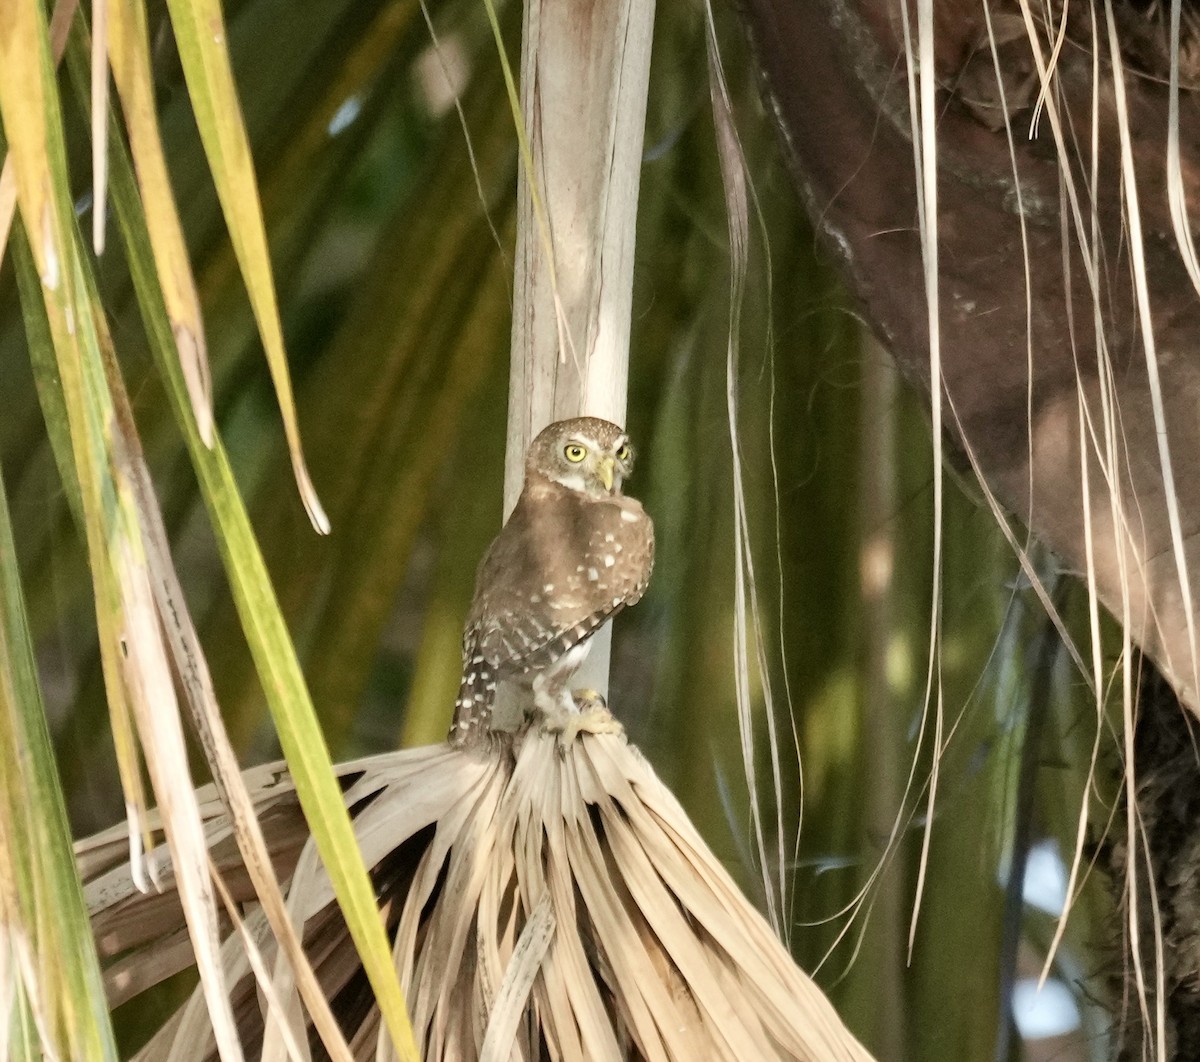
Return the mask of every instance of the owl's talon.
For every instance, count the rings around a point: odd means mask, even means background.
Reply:
[[[605,698],[598,690],[591,688],[580,688],[571,691],[571,696],[579,713],[598,712],[607,713],[607,703]]]
[[[622,724],[613,717],[606,707],[591,707],[581,711],[560,711],[543,716],[540,729],[543,734],[555,734],[561,751],[571,746],[581,733],[623,735],[625,730]]]

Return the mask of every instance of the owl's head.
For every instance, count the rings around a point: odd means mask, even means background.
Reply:
[[[570,489],[595,497],[620,494],[623,480],[632,473],[633,452],[625,432],[618,426],[602,419],[585,417],[556,422],[545,428],[532,442],[527,456],[527,472],[535,472]]]

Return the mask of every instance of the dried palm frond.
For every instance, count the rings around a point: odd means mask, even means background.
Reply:
[[[587,735],[564,749],[557,739],[532,728],[480,752],[433,745],[349,762],[338,769],[361,848],[372,873],[423,1056],[432,1059],[566,1058],[571,1059],[869,1059],[818,988],[806,976],[704,843],[680,806],[636,748],[617,736]],[[394,1057],[380,1045],[379,1013],[305,825],[286,767],[276,763],[245,774],[278,871],[317,974],[357,1058]],[[77,844],[77,853],[111,1003],[125,1002],[193,963],[170,867],[162,868],[159,892],[138,893],[130,872],[124,831],[120,827]],[[265,1058],[286,1058],[282,1034],[264,1027],[266,1006],[259,996],[243,936],[230,918],[221,950],[244,1048]],[[270,958],[271,944],[220,800],[210,788],[201,792],[212,868],[238,904],[246,933]],[[137,1056],[142,1059],[214,1057],[202,996],[196,992]],[[273,989],[290,1008],[301,1006],[285,975],[277,971]]]

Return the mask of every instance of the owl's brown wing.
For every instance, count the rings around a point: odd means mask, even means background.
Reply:
[[[637,602],[645,591],[653,561],[652,522],[635,499],[590,500],[563,489],[560,496],[549,498],[541,505],[519,508],[495,543],[481,567],[476,600],[468,626],[475,634],[479,653],[503,679],[538,670],[585,639],[622,608]]]

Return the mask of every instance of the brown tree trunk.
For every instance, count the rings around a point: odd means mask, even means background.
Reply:
[[[1070,8],[1051,99],[1056,100],[1066,132],[1061,151],[1046,113],[1029,136],[1039,86],[1030,40],[1014,0],[989,5],[1004,83],[996,79],[983,4],[939,1],[935,11],[941,346],[946,423],[960,447],[969,447],[1001,503],[1056,551],[1070,571],[1085,571],[1084,520],[1091,520],[1099,594],[1193,710],[1198,710],[1197,672],[1166,499],[1151,384],[1131,278],[1128,205],[1124,198],[1112,67],[1101,8]],[[891,0],[744,0],[743,12],[800,191],[873,326],[913,384],[931,393],[923,263],[900,7]],[[1180,258],[1168,211],[1166,191],[1167,55],[1155,34],[1166,30],[1131,6],[1117,9],[1158,369],[1192,598],[1200,582],[1200,302]],[[1186,90],[1180,99],[1183,186],[1191,203],[1200,187],[1200,109]],[[1119,423],[1116,450],[1104,454],[1102,381],[1112,385]],[[1089,470],[1090,501],[1081,488],[1080,401],[1092,426],[1082,437]],[[1064,174],[1070,173],[1079,197],[1081,229],[1063,196]],[[1098,149],[1092,201],[1090,135],[1095,88]],[[1088,433],[1100,436],[1102,457],[1110,464],[1113,488],[1108,487]],[[1040,52],[1048,53],[1056,26],[1036,27]],[[1005,131],[1002,98],[1010,112],[1017,178]],[[1096,297],[1089,291],[1088,257],[1096,256]],[[1124,521],[1112,515],[1114,501],[1125,507]]]

